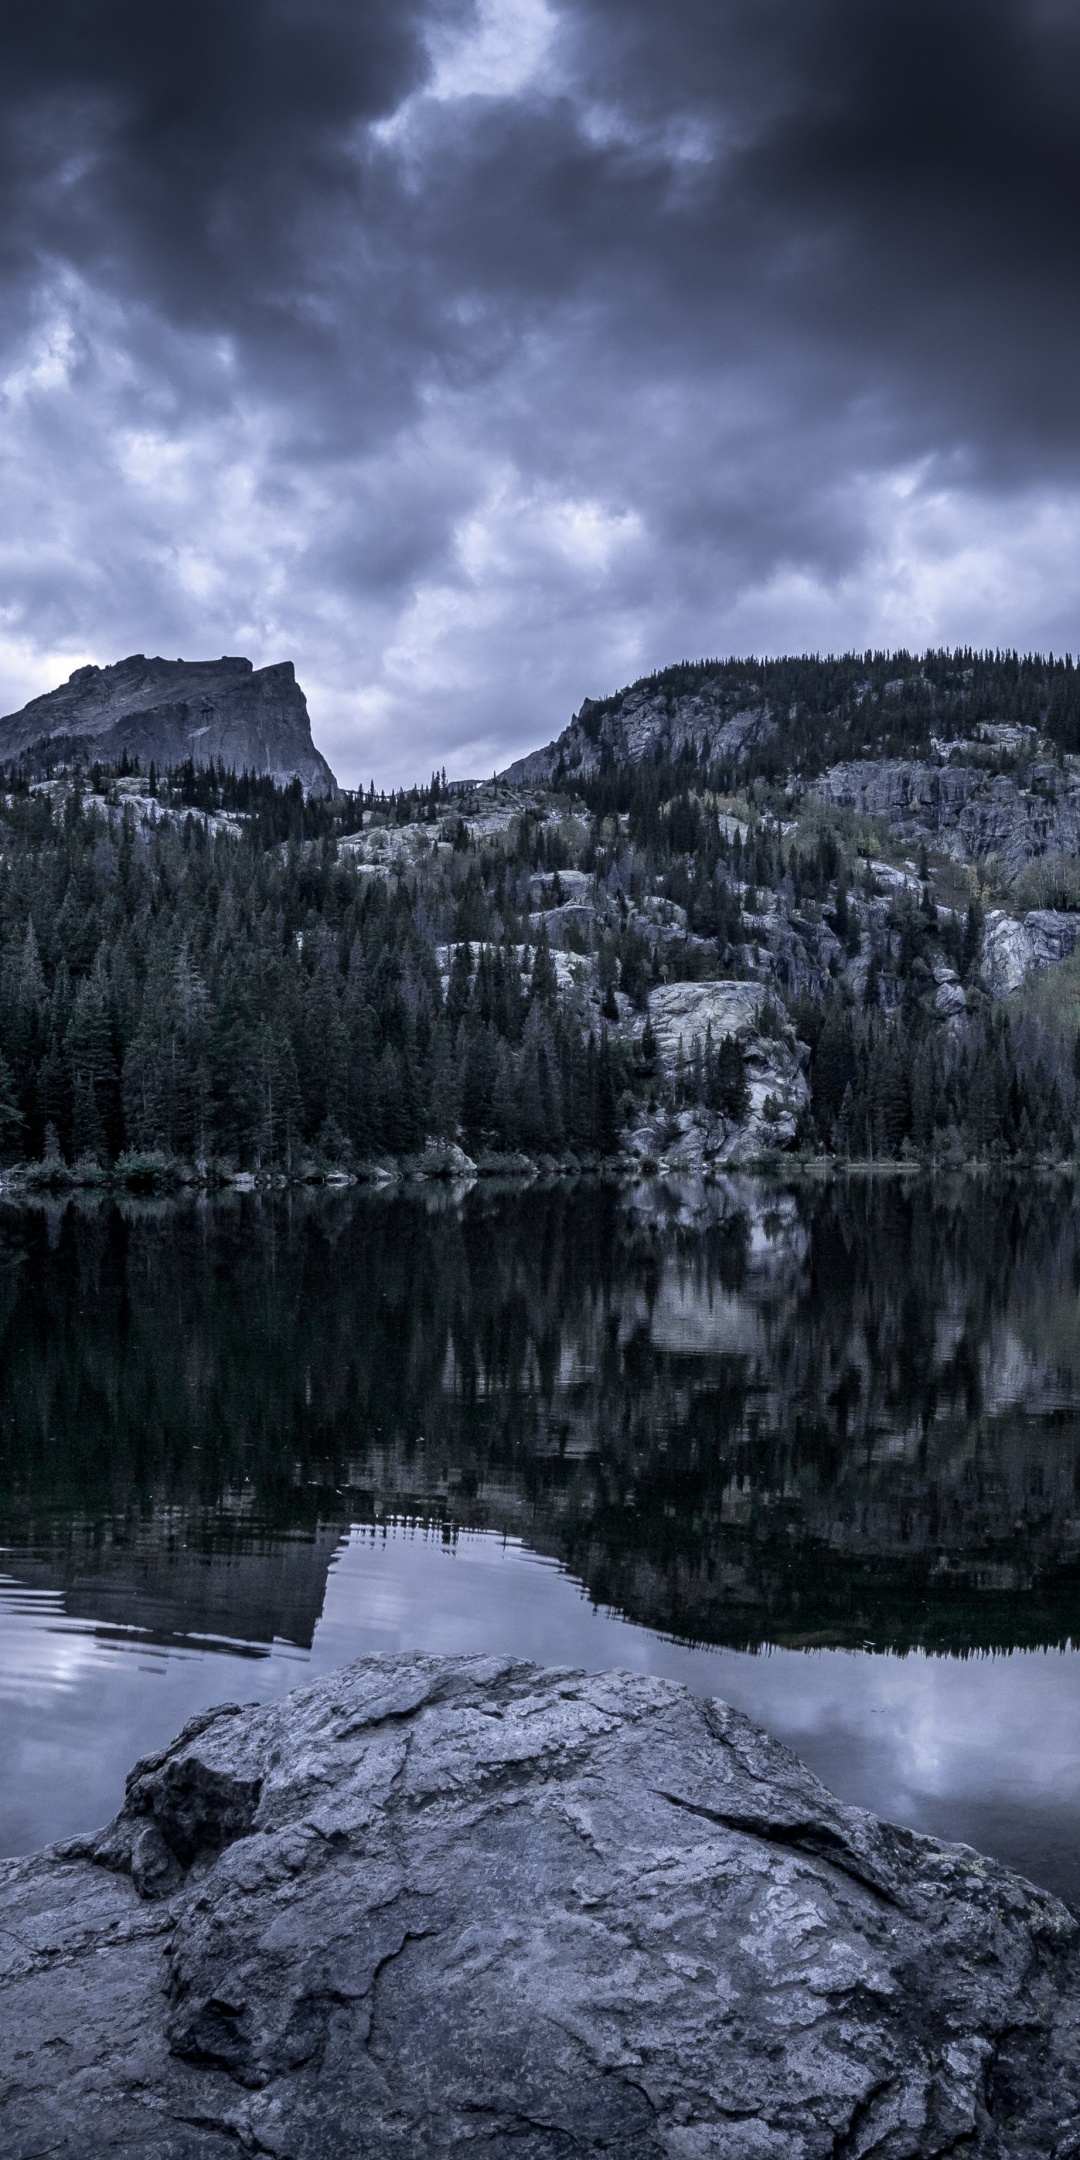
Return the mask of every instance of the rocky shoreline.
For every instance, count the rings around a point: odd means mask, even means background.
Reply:
[[[218,2160],[241,2151],[297,2160],[481,2152],[507,2160],[566,2160],[603,2152],[623,2160],[931,2160],[1061,2160],[1080,2151],[1080,1924],[1065,1906],[995,1863],[840,1805],[796,1758],[726,1706],[651,1677],[545,1670],[509,1659],[402,1656],[358,1661],[269,1708],[224,1706],[195,1718],[169,1749],[135,1766],[122,1813],[103,1832],[0,1867],[1,2144],[7,2158]]]
[[[429,1184],[461,1191],[479,1182],[497,1186],[601,1179],[623,1186],[647,1185],[658,1179],[710,1188],[737,1177],[779,1178],[788,1183],[806,1178],[875,1177],[931,1178],[961,1175],[983,1179],[1036,1173],[1062,1178],[1080,1177],[1080,1159],[1037,1154],[1010,1158],[959,1155],[855,1156],[779,1150],[736,1156],[711,1156],[701,1145],[700,1129],[687,1119],[661,1156],[626,1151],[615,1156],[578,1159],[493,1154],[475,1160],[457,1148],[432,1150],[432,1155],[362,1164],[353,1170],[307,1164],[291,1172],[277,1168],[251,1171],[170,1161],[146,1168],[63,1165],[58,1171],[38,1163],[14,1165],[0,1171],[0,1197],[6,1201],[58,1200],[79,1195],[146,1196],[178,1199],[240,1193],[298,1190],[387,1190]]]

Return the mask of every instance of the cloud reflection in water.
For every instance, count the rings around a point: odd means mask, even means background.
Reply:
[[[1066,1895],[1080,1899],[1076,1801],[1080,1790],[1080,1657],[1075,1650],[1023,1651],[964,1659],[832,1649],[741,1651],[685,1646],[593,1606],[573,1577],[520,1542],[488,1532],[462,1532],[451,1542],[432,1529],[390,1524],[352,1527],[334,1555],[312,1648],[169,1642],[66,1617],[59,1593],[28,1591],[10,1576],[0,1581],[0,1694],[6,1739],[6,1766],[0,1810],[0,1850],[25,1851],[105,1819],[120,1802],[124,1775],[137,1755],[165,1741],[193,1711],[219,1700],[273,1700],[304,1680],[356,1656],[399,1649],[505,1654],[597,1669],[615,1666],[666,1676],[733,1702],[797,1749],[844,1798],[921,1829],[977,1843]]]

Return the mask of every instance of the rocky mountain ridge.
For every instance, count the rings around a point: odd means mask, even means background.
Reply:
[[[750,746],[768,743],[778,732],[779,720],[766,700],[741,705],[739,690],[732,694],[707,681],[680,695],[665,694],[647,685],[636,685],[615,699],[600,702],[587,698],[556,741],[512,763],[501,777],[509,784],[550,784],[590,777],[605,762],[639,764],[658,755],[674,760],[687,752],[740,762]],[[754,698],[752,685],[742,687],[742,698]]]
[[[246,658],[225,656],[215,661],[173,661],[136,654],[107,667],[88,665],[75,670],[68,682],[0,719],[0,764],[21,766],[35,773],[64,764],[97,762],[106,768],[138,760],[143,769],[179,767],[190,759],[198,768],[222,763],[227,769],[269,775],[281,786],[298,779],[308,793],[335,795],[338,786],[328,764],[313,744],[306,701],[290,661],[256,670]]]
[[[1019,663],[1007,656],[928,654],[919,660],[903,654],[850,656],[841,661],[707,662],[671,667],[604,699],[587,698],[557,739],[509,765],[502,777],[507,785],[579,787],[603,772],[627,768],[691,766],[751,782],[763,776],[795,798],[805,796],[883,823],[899,842],[940,844],[959,861],[995,860],[1012,876],[1036,856],[1077,852],[1080,845],[1080,676],[1070,663]]]
[[[708,663],[671,669],[604,700],[588,699],[556,740],[509,767],[502,780],[513,787],[559,787],[598,798],[605,782],[614,800],[621,776],[633,772],[639,790],[655,770],[661,802],[682,791],[704,803],[726,786],[744,792],[744,839],[753,823],[797,833],[819,806],[875,865],[876,883],[894,898],[920,889],[919,856],[944,857],[971,872],[970,895],[980,895],[987,922],[979,972],[991,996],[1012,994],[1028,973],[1069,957],[1075,942],[1072,914],[1080,894],[1080,756],[1064,747],[1072,737],[1077,678],[1068,660],[1061,684],[1028,680],[1034,664],[1009,663],[1009,656],[926,655],[921,662],[900,654],[856,656],[844,662]],[[771,945],[788,945],[786,987],[822,994],[822,970],[835,975],[847,966],[841,949],[765,897]],[[910,739],[913,755],[895,755],[897,737]],[[830,758],[839,743],[862,754]],[[864,988],[856,953],[853,988]],[[1027,871],[1026,903],[1016,906]],[[873,921],[864,914],[859,928],[873,932]],[[733,820],[720,815],[730,839]]]
[[[205,721],[206,758],[145,778],[114,769],[35,780],[14,769],[3,806],[4,940],[3,1116],[37,1159],[55,1134],[67,1165],[148,1150],[187,1160],[231,1159],[238,1175],[319,1155],[327,1167],[442,1161],[574,1163],[619,1157],[642,1168],[700,1172],[787,1148],[877,1160],[1080,1155],[1080,751],[1080,694],[1072,667],[893,655],[837,665],[799,661],[674,669],[577,716],[582,755],[573,771],[558,744],[539,754],[549,776],[345,796],[288,794],[209,762],[215,722]],[[156,727],[180,664],[127,662],[42,701],[86,755],[117,726]],[[247,1081],[232,1087],[237,991],[234,939],[251,933],[239,888],[264,919],[255,960],[264,987],[242,1012]],[[194,670],[213,712],[215,682],[245,698],[273,675],[303,704],[289,670],[254,672],[237,660]],[[198,855],[213,849],[229,904],[208,910]],[[147,973],[143,921],[169,950]],[[311,1055],[312,1040],[333,1045],[332,1071]],[[120,934],[117,898],[139,930]],[[21,721],[24,744],[42,721]]]

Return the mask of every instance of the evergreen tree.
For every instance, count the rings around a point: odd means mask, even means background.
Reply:
[[[19,1106],[13,1073],[5,1058],[0,1052],[0,1159],[9,1158],[16,1151],[24,1129],[25,1119]]]
[[[619,1128],[615,1074],[609,1034],[604,1028],[596,1061],[595,1102],[595,1144],[601,1156],[609,1156],[617,1151],[619,1143]]]

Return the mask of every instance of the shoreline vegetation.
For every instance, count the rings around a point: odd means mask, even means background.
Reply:
[[[490,1151],[473,1158],[459,1147],[434,1147],[412,1157],[364,1162],[344,1170],[339,1164],[308,1160],[289,1170],[276,1165],[245,1170],[223,1161],[195,1162],[131,1151],[105,1167],[93,1159],[69,1164],[62,1159],[9,1163],[0,1169],[0,1200],[94,1192],[186,1196],[308,1188],[332,1190],[496,1181],[537,1182],[597,1180],[623,1185],[665,1181],[709,1185],[744,1177],[781,1180],[867,1178],[942,1179],[953,1176],[1006,1181],[1032,1174],[1068,1179],[1080,1179],[1080,1158],[1045,1155],[1009,1156],[858,1157],[777,1150],[706,1164],[698,1171],[623,1154],[567,1159]]]

